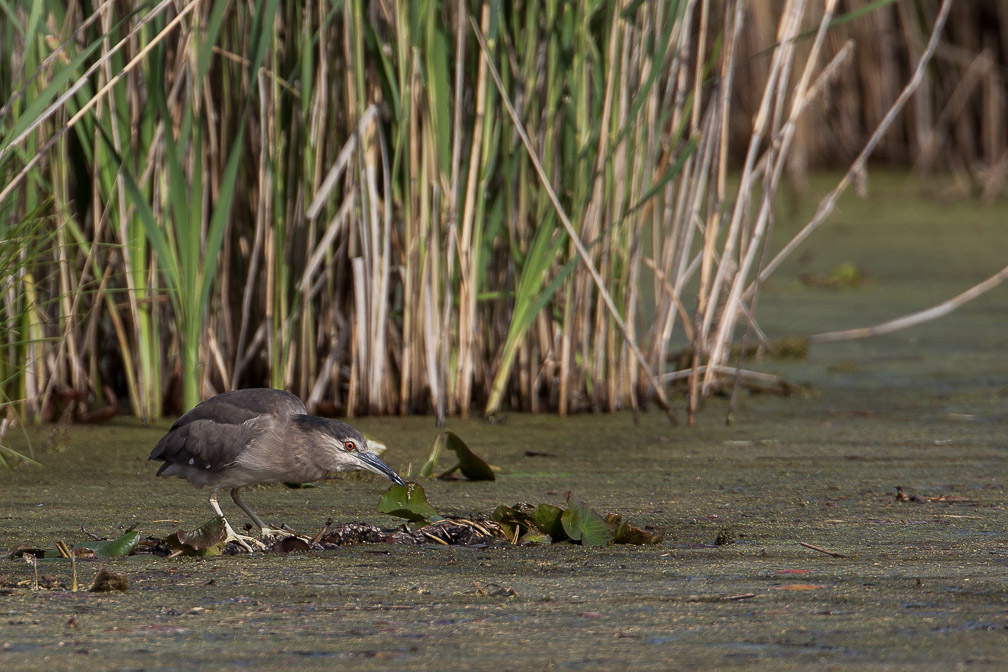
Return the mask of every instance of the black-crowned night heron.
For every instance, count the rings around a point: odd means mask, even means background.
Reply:
[[[277,482],[304,483],[319,480],[330,472],[356,469],[372,471],[404,486],[401,477],[369,450],[367,442],[358,431],[346,423],[309,415],[302,401],[295,395],[275,389],[248,389],[223,393],[200,403],[180,418],[159,441],[148,459],[163,461],[157,476],[177,476],[198,487],[210,486],[209,502],[215,513],[223,520],[228,541],[235,541],[251,552],[251,544],[265,548],[258,540],[235,532],[224,517],[217,500],[217,490],[229,489],[233,500],[259,528],[263,538],[282,533],[266,525],[240,498],[241,487]]]

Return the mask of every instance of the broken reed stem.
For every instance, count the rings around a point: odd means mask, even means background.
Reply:
[[[703,374],[711,367],[716,369],[715,373],[720,375],[733,376],[743,379],[748,379],[758,383],[777,385],[786,383],[786,379],[780,376],[724,365],[703,364],[693,368],[669,372],[662,375],[662,382],[671,382],[688,378],[696,373]]]
[[[800,545],[806,548],[834,557],[841,558],[847,558],[847,555],[835,552],[804,542],[799,542]]]
[[[959,307],[992,289],[1008,278],[1008,265],[997,273],[958,295],[928,309],[910,314],[869,327],[819,333],[808,337],[809,344],[817,344],[871,337],[891,333],[948,315]]]

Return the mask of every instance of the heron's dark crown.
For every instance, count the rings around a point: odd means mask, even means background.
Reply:
[[[364,437],[355,428],[341,421],[309,415],[291,415],[291,421],[303,431],[307,433],[318,433],[332,438],[339,442],[349,439],[354,439],[362,448],[367,445]]]

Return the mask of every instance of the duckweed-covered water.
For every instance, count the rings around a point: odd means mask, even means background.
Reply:
[[[32,570],[23,560],[0,560],[0,668],[10,670],[247,668],[407,670],[644,669],[1002,669],[1008,656],[1007,363],[1008,288],[999,288],[943,320],[882,338],[814,347],[806,361],[750,363],[808,386],[796,397],[742,394],[732,427],[725,426],[726,400],[712,399],[695,429],[671,425],[663,413],[588,415],[566,418],[512,414],[503,425],[453,420],[448,425],[500,470],[494,483],[422,481],[433,506],[446,515],[487,516],[497,504],[563,502],[567,490],[599,510],[667,530],[660,546],[459,548],[362,545],[317,554],[242,556],[171,560],[143,555],[104,563],[130,581],[127,593],[73,593],[64,588],[31,590]],[[965,289],[1004,266],[1008,244],[1006,208],[940,207],[891,179],[874,182],[871,202],[846,202],[833,221],[767,284],[760,303],[761,327],[772,337],[866,325],[931,305]],[[88,541],[81,528],[110,537],[135,524],[145,537],[197,525],[211,516],[205,494],[178,480],[157,479],[146,455],[169,423],[147,428],[126,417],[101,427],[71,427],[53,450],[35,454],[46,466],[0,473],[0,549]],[[255,488],[244,498],[267,520],[313,533],[330,517],[395,527],[399,522],[377,512],[377,499],[388,483],[368,477],[341,479],[302,490]],[[385,459],[402,474],[417,474],[436,431],[430,418],[365,418],[355,424],[391,446]],[[827,274],[841,263],[855,263],[870,281],[858,289],[830,290],[803,284],[801,273]],[[69,561],[40,561],[43,585],[70,584]],[[79,581],[87,587],[99,563],[79,562]],[[225,511],[243,525],[242,513],[226,502]],[[897,485],[914,501],[896,501]]]

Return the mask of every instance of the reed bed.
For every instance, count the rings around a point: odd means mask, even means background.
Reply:
[[[852,42],[836,43],[838,28],[835,2],[746,3],[733,1],[532,3],[268,1],[220,3],[168,0],[136,4],[110,1],[88,4],[47,1],[3,3],[0,33],[6,57],[0,65],[0,330],[0,393],[8,409],[34,418],[79,417],[119,402],[144,420],[183,410],[216,390],[265,385],[293,390],[321,413],[497,415],[507,408],[564,413],[660,405],[670,410],[683,397],[691,420],[710,391],[742,373],[729,359],[734,342],[760,338],[755,312],[781,177],[824,151],[809,138],[808,121],[853,67]],[[839,142],[883,134],[923,80],[911,78],[934,54],[949,5],[924,2],[913,16],[903,4],[878,8],[869,16],[900,17],[908,50],[891,56],[895,94]],[[917,116],[917,127],[937,153],[947,138]],[[987,128],[983,157],[1004,151],[1004,138]],[[958,118],[951,110],[937,116],[950,125]]]

